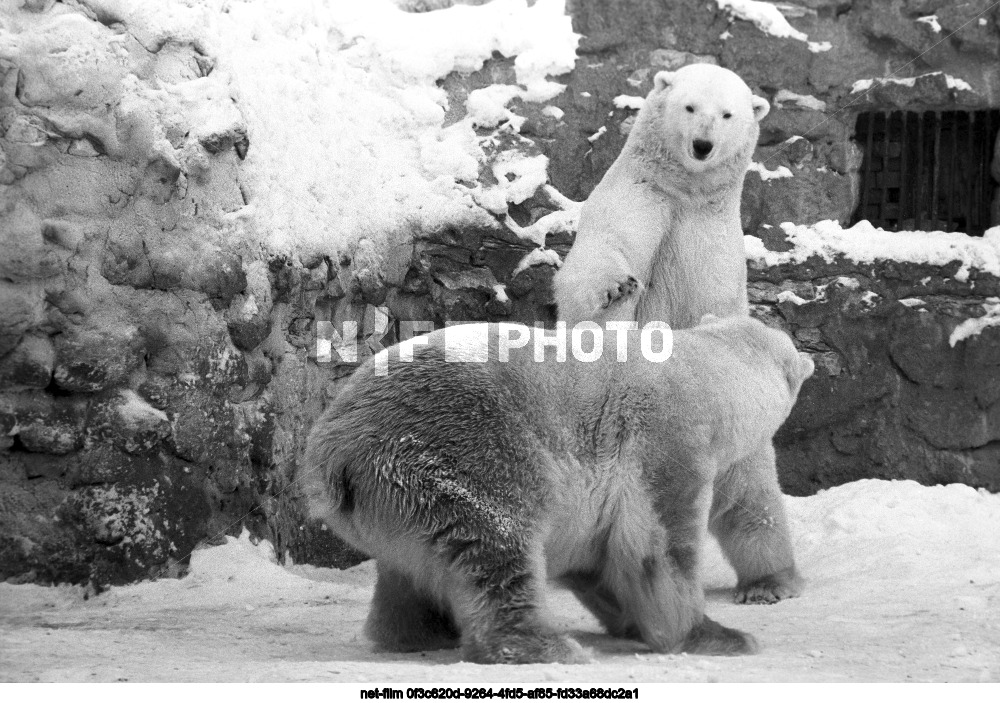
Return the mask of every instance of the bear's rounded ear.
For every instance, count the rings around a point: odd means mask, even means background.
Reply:
[[[672,86],[675,74],[674,72],[666,71],[661,71],[655,74],[653,81],[654,83],[654,90],[659,91],[665,90],[667,88]]]
[[[705,313],[701,318],[698,324],[701,325],[709,324],[720,319],[717,315],[710,313]]]
[[[752,107],[755,120],[759,122],[769,113],[770,106],[767,100],[761,97],[754,95],[752,98]]]

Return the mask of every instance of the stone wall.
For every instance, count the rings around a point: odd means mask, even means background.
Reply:
[[[364,242],[335,256],[290,259],[247,244],[243,158],[254,146],[235,106],[227,123],[204,126],[180,89],[176,103],[136,104],[151,84],[211,86],[213,59],[206,47],[116,30],[116,20],[74,3],[26,2],[5,17],[20,38],[16,51],[0,50],[0,577],[20,580],[114,583],[181,572],[193,547],[247,527],[296,561],[344,565],[358,558],[303,516],[292,479],[308,427],[353,365],[316,362],[316,320],[357,321],[362,339],[390,343],[381,310],[400,320],[552,320],[551,265],[520,266],[535,245],[515,232],[564,207],[557,193],[544,189],[509,210],[514,224],[415,232],[400,245],[383,252]],[[551,182],[564,196],[582,201],[617,156],[635,113],[612,106],[614,96],[646,94],[655,71],[702,59],[733,68],[773,103],[755,159],[771,169],[787,165],[795,177],[764,181],[754,172],[747,174],[743,227],[775,250],[787,248],[777,224],[849,218],[855,206],[861,152],[851,139],[856,111],[870,105],[968,108],[1000,105],[998,10],[965,25],[981,2],[803,0],[789,12],[792,23],[815,41],[831,41],[831,51],[813,54],[801,40],[773,38],[719,10],[715,2],[686,0],[572,0],[575,26],[585,37],[565,92],[554,101],[564,116],[516,100],[511,109],[525,118],[519,137],[497,147],[547,155]],[[1000,280],[974,269],[966,281],[956,280],[957,263],[945,267],[810,260],[801,265],[750,269],[754,314],[788,330],[819,364],[778,441],[781,478],[788,493],[801,494],[869,475],[1000,488],[1000,330],[995,326],[952,347],[947,340],[960,321],[982,315],[987,297],[1000,295]],[[96,55],[93,70],[83,76],[62,71],[58,56],[31,53],[31,37],[53,31],[119,36],[129,58]],[[852,81],[898,71],[901,77],[943,70],[971,83],[974,96],[932,76],[907,89],[891,86],[855,100]],[[512,81],[511,61],[497,57],[474,75],[448,77],[443,87],[455,98],[487,84]],[[561,229],[547,235],[545,246],[565,256],[574,235]],[[936,12],[949,39],[944,42],[913,18]],[[826,109],[805,109],[781,90],[815,97]],[[459,119],[462,101],[454,98],[447,122]]]

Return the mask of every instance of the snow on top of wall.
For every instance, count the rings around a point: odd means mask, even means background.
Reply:
[[[943,30],[938,20],[937,15],[929,15],[927,16],[918,17],[915,21],[927,24],[934,33],[939,33]]]
[[[509,214],[505,217],[504,222],[509,229],[520,237],[533,242],[540,247],[544,247],[547,234],[557,233],[573,233],[577,230],[582,203],[571,201],[560,195],[562,199],[553,198],[551,194],[558,191],[547,185],[543,187],[549,194],[550,199],[561,208],[550,213],[540,218],[535,222],[525,227],[521,227]],[[530,260],[526,256],[515,271],[514,275],[522,269],[541,262]],[[556,266],[560,265],[561,261],[556,253],[552,252],[546,262]]]
[[[217,61],[213,77],[223,76],[247,125],[250,147],[242,167],[244,187],[249,205],[230,216],[250,239],[278,252],[341,252],[365,237],[377,243],[446,224],[495,226],[495,219],[473,199],[480,163],[486,160],[473,124],[492,126],[510,118],[504,107],[510,99],[549,100],[565,87],[547,78],[573,69],[577,40],[562,0],[498,0],[479,6],[460,5],[431,12],[405,12],[388,0],[266,0],[239,3],[211,0],[192,6],[183,0],[147,0],[129,5],[150,26],[169,36],[195,36]],[[517,84],[470,95],[469,118],[444,127],[448,96],[435,82],[452,72],[477,71],[495,52],[513,58]]]
[[[559,255],[555,250],[540,247],[531,251],[524,256],[512,273],[512,278],[522,271],[536,265],[549,265],[557,268],[561,266],[562,261]]]
[[[982,317],[966,319],[955,328],[949,338],[949,344],[952,348],[959,342],[979,334],[988,327],[1000,326],[1000,298],[987,298],[983,306],[985,313]]]
[[[774,98],[774,102],[779,108],[784,106],[785,103],[793,103],[798,106],[808,109],[820,111],[825,111],[827,106],[826,102],[810,95],[804,95],[795,93],[785,89],[779,89]]]
[[[948,88],[974,92],[974,90],[970,84],[963,80],[947,74],[945,74]]]
[[[862,79],[854,82],[852,86],[851,94],[867,91],[875,85],[895,84],[913,88],[918,79],[930,76],[942,75],[941,71],[935,71],[918,76],[907,78],[876,78]],[[948,88],[975,92],[971,85],[965,81],[947,74],[943,74],[945,76]]]
[[[590,143],[594,143],[604,135],[607,131],[607,127],[603,124],[596,132],[590,135],[587,139]]]
[[[562,109],[554,105],[548,105],[542,109],[542,114],[554,118],[552,119],[560,120],[564,117],[565,113]]]
[[[796,294],[796,293],[790,290],[787,290],[779,292],[776,298],[778,303],[790,302],[796,305],[803,305],[809,302]]]
[[[497,185],[477,188],[473,193],[476,204],[497,215],[501,215],[507,212],[509,204],[518,204],[532,196],[538,189],[546,184],[548,160],[544,155],[525,156],[517,152],[502,153],[492,164],[492,171]]]
[[[716,0],[719,9],[729,11],[733,17],[751,22],[762,31],[773,36],[781,38],[789,38],[806,42],[810,51],[815,53],[829,51],[833,46],[828,42],[810,42],[807,35],[791,26],[779,8],[771,3],[758,0]]]
[[[493,289],[495,294],[495,298],[498,302],[503,303],[508,303],[510,299],[506,290],[506,286],[503,284],[494,284]]]
[[[785,166],[778,166],[778,168],[773,170],[769,169],[762,164],[757,162],[751,162],[747,168],[747,172],[753,171],[758,173],[761,179],[765,181],[776,179],[793,177],[793,173]]]
[[[118,414],[127,425],[134,427],[139,427],[151,422],[161,422],[168,423],[169,419],[166,413],[152,406],[134,391],[129,389],[125,389],[119,392],[119,403],[116,407]]]
[[[955,275],[955,280],[966,281],[972,268],[1000,276],[1000,227],[994,227],[986,231],[983,237],[972,237],[956,232],[888,232],[862,221],[845,230],[834,220],[825,220],[812,225],[797,225],[785,222],[781,226],[793,248],[784,252],[768,251],[760,238],[749,235],[744,237],[747,258],[767,266],[802,263],[812,256],[819,256],[831,264],[838,255],[858,263],[872,263],[879,259],[942,266],[954,261],[961,261],[961,267]]]
[[[623,109],[629,109],[638,110],[645,104],[645,98],[641,96],[624,95],[620,95],[613,98],[613,103],[616,108]]]

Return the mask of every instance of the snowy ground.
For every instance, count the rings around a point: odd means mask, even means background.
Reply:
[[[914,483],[865,480],[826,491],[810,498],[788,498],[800,565],[810,582],[804,597],[769,606],[736,606],[728,600],[734,577],[713,547],[707,557],[708,612],[721,622],[753,632],[764,646],[760,655],[722,658],[649,654],[641,645],[601,635],[595,622],[565,591],[552,593],[553,621],[594,651],[591,665],[481,666],[460,662],[456,650],[405,655],[375,654],[361,633],[374,574],[371,563],[344,572],[301,566],[284,568],[274,563],[267,543],[255,547],[246,538],[195,553],[188,577],[123,587],[85,601],[79,588],[0,585],[0,679],[11,681],[208,681],[477,682],[826,681],[1000,681],[1000,497],[959,485],[927,488]]]

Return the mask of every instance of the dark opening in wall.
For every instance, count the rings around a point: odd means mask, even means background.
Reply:
[[[998,183],[991,177],[990,168],[1000,124],[1000,110],[983,111],[913,112],[867,112],[858,115],[855,138],[864,151],[858,207],[852,219],[852,224],[864,219],[876,226],[891,230],[960,231],[980,237],[987,228],[1000,223],[991,221],[991,202],[996,196]]]

